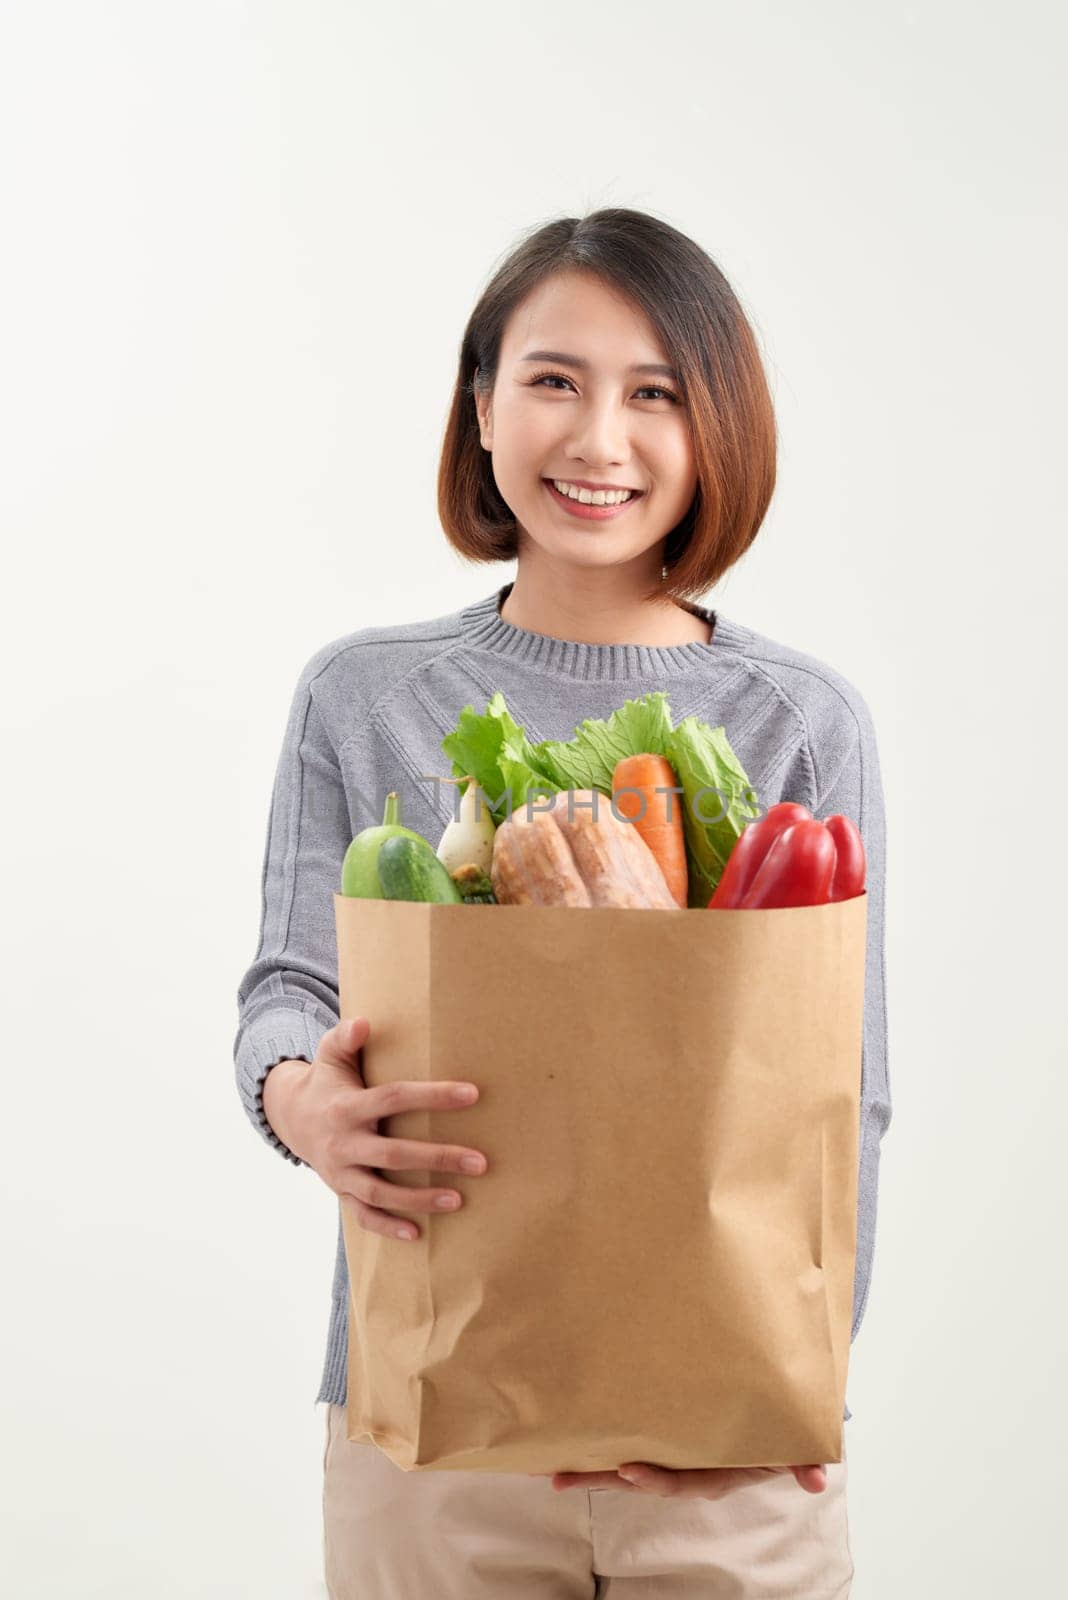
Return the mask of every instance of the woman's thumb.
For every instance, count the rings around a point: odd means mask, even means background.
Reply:
[[[364,1016],[343,1020],[324,1036],[321,1045],[321,1053],[336,1064],[351,1066],[355,1064],[353,1059],[365,1043],[370,1033],[370,1023]]]

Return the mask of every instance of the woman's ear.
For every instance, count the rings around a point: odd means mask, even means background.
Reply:
[[[479,425],[480,439],[483,449],[492,450],[492,401],[490,396],[478,390],[476,384],[479,368],[476,366],[472,381],[472,389],[474,396]]]

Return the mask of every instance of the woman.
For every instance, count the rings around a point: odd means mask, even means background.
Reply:
[[[534,230],[494,274],[467,325],[439,472],[439,511],[448,541],[469,561],[516,561],[515,580],[458,611],[422,622],[367,628],[325,645],[304,668],[293,701],[270,811],[260,948],[239,989],[238,1085],[252,1122],[287,1159],[312,1167],[369,1231],[415,1238],[421,1212],[461,1204],[447,1179],[466,1159],[485,1171],[485,1153],[467,1146],[455,1084],[413,1085],[402,1108],[449,1107],[457,1112],[455,1144],[423,1144],[378,1136],[383,1090],[363,1087],[358,1058],[375,1019],[338,1022],[332,893],[352,833],[380,819],[383,796],[402,779],[405,824],[435,839],[450,816],[449,802],[428,776],[443,773],[440,745],[462,709],[499,691],[532,740],[570,738],[582,717],[607,717],[624,699],[665,687],[676,720],[691,713],[724,725],[765,809],[783,797],[856,819],[866,845],[869,893],[854,1339],[870,1285],[880,1140],[890,1119],[882,955],[885,845],[882,792],[875,736],[863,696],[832,668],[696,602],[749,548],[765,516],[775,479],[775,417],[754,336],[724,276],[697,244],[661,221],[631,209],[608,209]],[[327,1404],[323,1550],[333,1600],[529,1600],[605,1593],[637,1600],[723,1595],[847,1596],[853,1573],[845,1499],[846,1462],[778,1468],[668,1472],[652,1464],[619,1463],[631,1472],[537,1476],[452,1471],[406,1474],[374,1446],[345,1438],[348,1281],[340,1225],[328,1346],[319,1399]],[[441,1182],[421,1190],[391,1185],[390,1169],[431,1169]]]

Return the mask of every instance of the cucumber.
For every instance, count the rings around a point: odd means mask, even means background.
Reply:
[[[447,904],[464,904],[462,893],[426,839],[397,835],[386,839],[378,850],[377,868],[384,899]]]

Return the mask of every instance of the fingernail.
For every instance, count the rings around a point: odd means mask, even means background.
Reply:
[[[619,1468],[619,1475],[631,1483],[639,1483],[641,1474],[633,1468],[623,1469],[625,1468]]]

